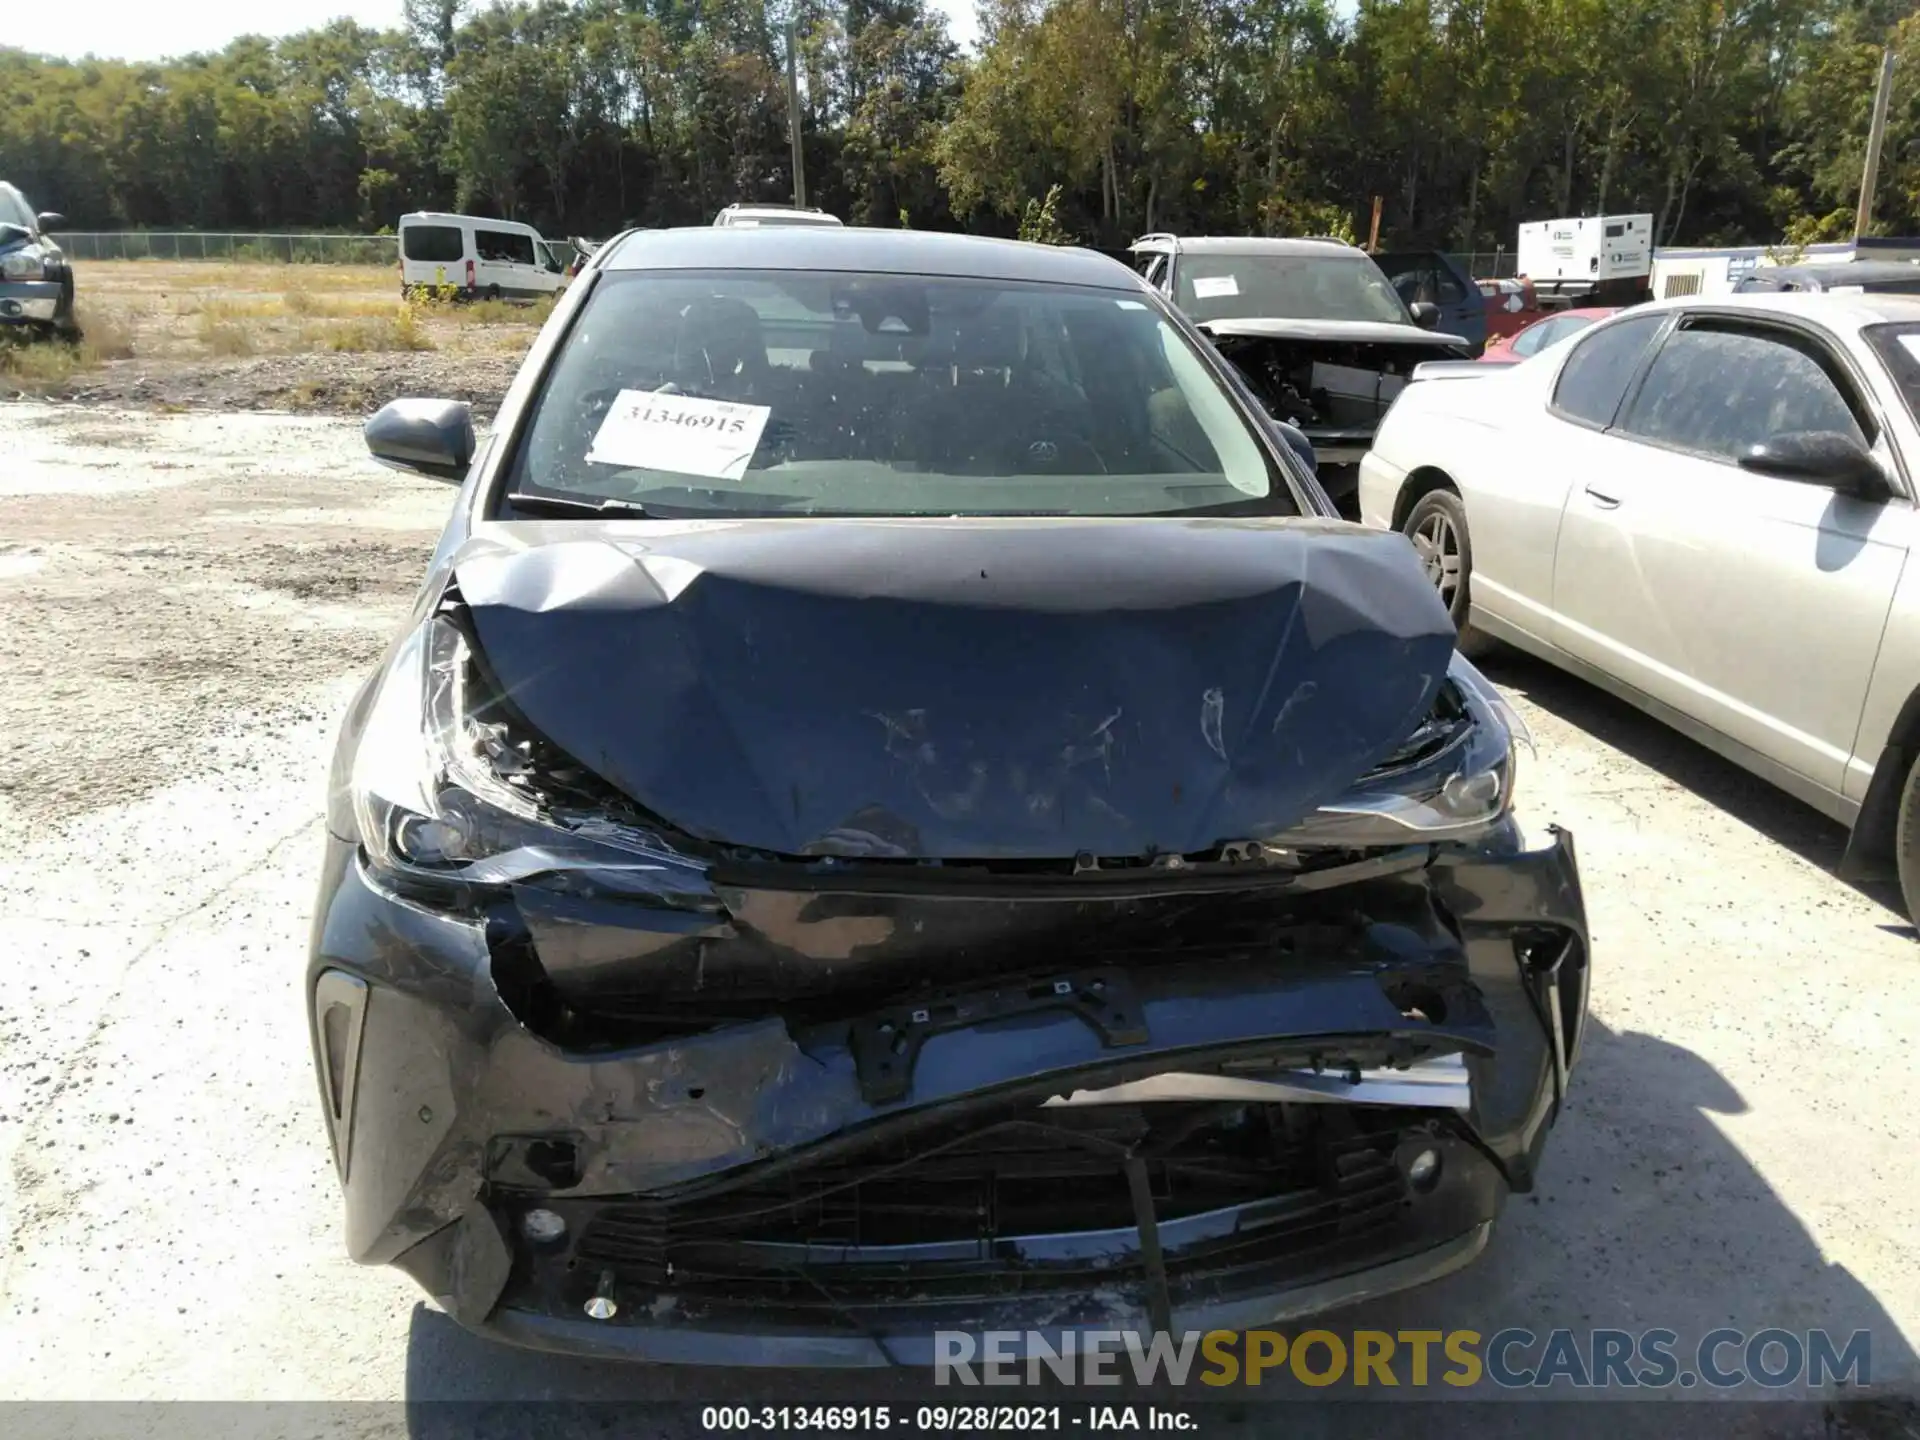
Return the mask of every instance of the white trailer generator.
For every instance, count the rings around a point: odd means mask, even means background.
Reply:
[[[1522,224],[1519,228],[1516,261],[1519,275],[1532,282],[1538,295],[1564,298],[1574,304],[1605,287],[1610,291],[1643,287],[1651,271],[1653,215],[1649,214],[1588,217],[1570,217]]]

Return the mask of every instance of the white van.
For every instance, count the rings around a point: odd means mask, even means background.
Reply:
[[[417,212],[402,216],[399,225],[402,294],[410,294],[422,288],[451,286],[468,297],[479,298],[534,299],[555,293],[567,284],[566,263],[533,227],[521,223],[453,214]]]

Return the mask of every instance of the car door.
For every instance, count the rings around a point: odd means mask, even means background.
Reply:
[[[521,233],[476,226],[474,232],[476,252],[476,288],[483,295],[498,294],[504,296],[528,292],[529,278],[533,265],[533,247],[531,238]]]
[[[1570,492],[1555,551],[1556,638],[1561,647],[1764,758],[1827,794],[1838,796],[1879,641],[1906,550],[1909,506],[1852,499],[1822,485],[1757,473],[1737,463],[1749,447],[1773,435],[1835,429],[1880,449],[1889,474],[1894,473],[1879,419],[1847,362],[1827,339],[1808,327],[1747,312],[1686,314],[1663,337],[1607,436],[1608,464],[1587,469]]]
[[[1373,257],[1407,305],[1422,301],[1436,305],[1440,312],[1439,331],[1464,337],[1477,352],[1484,349],[1487,339],[1486,299],[1477,286],[1440,251],[1388,252]]]
[[[1580,476],[1606,471],[1613,442],[1606,434],[1629,383],[1666,316],[1644,313],[1597,326],[1563,357],[1489,376],[1490,389],[1458,398],[1461,423],[1451,428],[1451,452],[1446,458],[1463,490],[1472,545],[1471,597],[1476,619],[1491,618],[1538,640],[1554,640],[1554,546],[1571,490]]]

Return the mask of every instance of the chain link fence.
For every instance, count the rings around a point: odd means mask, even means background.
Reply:
[[[396,236],[376,235],[126,231],[122,232],[68,232],[56,234],[55,240],[71,259],[81,261],[150,260],[389,265],[398,263]]]
[[[1511,279],[1517,276],[1516,255],[1512,250],[1501,249],[1493,252],[1450,252],[1450,258],[1467,272],[1473,279]]]
[[[54,237],[71,258],[82,261],[160,259],[165,260],[389,265],[398,263],[396,236],[389,235],[124,231],[120,232],[65,232]],[[1490,252],[1453,252],[1450,257],[1475,279],[1513,278],[1517,272],[1514,251],[1502,249]]]

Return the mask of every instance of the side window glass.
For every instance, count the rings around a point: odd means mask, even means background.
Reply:
[[[1382,255],[1376,260],[1405,304],[1425,302],[1446,306],[1456,306],[1469,297],[1467,292],[1449,266],[1431,255]]]
[[[1153,255],[1144,268],[1144,277],[1150,285],[1163,289],[1167,266],[1167,261],[1165,255]]]
[[[1397,271],[1391,275],[1391,283],[1404,302],[1409,305],[1423,301],[1437,303],[1431,270],[1416,267]]]
[[[1558,376],[1552,402],[1553,408],[1565,417],[1603,428],[1611,425],[1625,391],[1647,347],[1667,317],[1658,314],[1633,317],[1596,328],[1575,343]]]
[[[530,266],[535,263],[532,238],[523,234],[482,229],[476,231],[476,244],[479,260],[496,263],[517,263]]]
[[[1704,454],[1731,459],[1774,435],[1807,431],[1837,431],[1869,444],[1858,418],[1812,343],[1796,336],[1712,326],[1694,326],[1675,331],[1662,346],[1621,428],[1635,435]]]
[[[407,259],[430,263],[456,263],[464,257],[464,239],[462,231],[456,227],[442,226],[413,226],[402,231],[404,253]]]
[[[1512,347],[1515,353],[1524,356],[1530,356],[1549,343],[1560,322],[1554,321],[1546,321],[1535,325],[1517,337]]]

